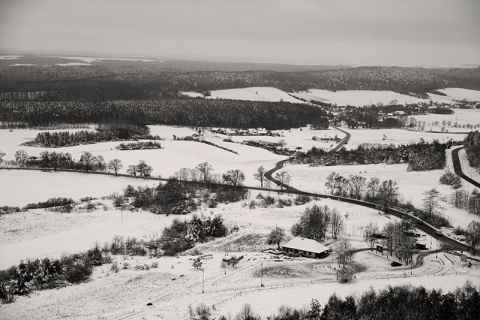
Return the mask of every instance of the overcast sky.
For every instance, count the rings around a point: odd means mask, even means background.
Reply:
[[[403,65],[439,65],[480,64],[480,0],[235,0],[10,0],[0,0],[0,49],[6,49],[97,52],[162,57],[237,60],[246,60]]]

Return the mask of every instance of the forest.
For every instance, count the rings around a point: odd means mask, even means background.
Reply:
[[[168,68],[168,64],[120,65],[103,63],[91,66],[52,66],[48,68],[41,66],[18,66],[14,67],[4,66],[0,75],[0,99],[35,99],[61,101],[67,100],[90,101],[135,100],[146,100],[177,96],[180,91],[193,91],[205,93],[211,90],[260,86],[272,86],[288,92],[317,88],[335,91],[340,90],[391,90],[396,92],[422,94],[446,87],[459,87],[480,90],[480,68],[450,69],[395,67],[311,67],[312,71],[273,71],[278,66],[272,65],[270,70],[256,70],[254,65],[251,70],[237,71],[230,71],[236,68],[217,68],[213,71],[197,70],[191,65],[188,70],[178,69],[178,64]]]
[[[38,127],[46,127],[58,124],[74,124],[85,123],[108,124],[112,126],[134,125],[139,126],[159,124],[169,125],[190,126],[242,128],[252,128],[263,127],[269,130],[294,128],[311,124],[322,123],[325,112],[318,107],[302,104],[295,104],[283,102],[240,101],[236,100],[178,99],[159,99],[161,100],[138,101],[114,101],[94,103],[85,103],[77,101],[50,102],[44,101],[0,101],[0,119],[6,127],[14,127],[21,123],[28,124],[29,128]]]
[[[465,140],[465,147],[467,158],[469,162],[470,166],[471,166],[477,169],[477,171],[480,171],[480,132],[478,131],[473,132],[472,130],[467,136]]]

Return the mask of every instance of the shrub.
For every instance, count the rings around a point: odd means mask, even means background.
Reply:
[[[86,259],[94,266],[98,266],[102,265],[103,261],[102,252],[98,244],[96,244],[94,248],[87,251],[86,255]]]
[[[278,207],[281,208],[285,206],[292,206],[292,202],[291,199],[284,199],[280,198],[278,201]]]
[[[123,251],[124,251],[123,242],[123,237],[118,235],[115,235],[110,246],[110,250],[112,254],[118,254]]]
[[[297,195],[294,201],[294,204],[297,205],[302,205],[308,203],[312,200],[310,196],[301,195]]]
[[[91,275],[93,270],[92,265],[80,257],[80,256],[75,255],[62,259],[62,264],[63,266],[65,279],[69,282],[74,284],[83,282],[87,280]]]
[[[266,196],[263,200],[263,206],[266,207],[267,207],[274,204],[276,199],[271,196]]]
[[[346,268],[340,268],[338,271],[338,279],[340,283],[348,283],[353,281],[354,277],[354,273],[352,269],[348,267],[344,267]]]
[[[158,268],[158,263],[159,262],[155,261],[151,263],[151,268]]]
[[[118,263],[116,261],[114,263],[113,261],[111,268],[109,269],[115,273],[118,273],[119,271]]]
[[[256,207],[256,202],[253,200],[252,199],[249,205],[250,210],[251,209],[255,209]]]
[[[457,189],[461,187],[462,185],[461,178],[455,174],[449,171],[446,171],[440,178],[440,183],[448,185],[450,185],[455,189]]]

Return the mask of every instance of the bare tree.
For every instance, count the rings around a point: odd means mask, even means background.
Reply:
[[[137,171],[138,173],[137,166],[135,165],[129,165],[127,169],[127,174],[134,175],[132,176],[137,176]]]
[[[17,150],[15,154],[15,160],[19,165],[24,166],[28,158],[28,153],[24,150]],[[1,158],[1,153],[0,156]]]
[[[99,170],[100,171],[105,171],[106,167],[106,164],[104,159],[103,156],[99,155],[95,158],[95,163]]]
[[[368,195],[372,198],[376,198],[378,193],[380,189],[380,180],[376,177],[370,179],[367,185]]]
[[[145,161],[141,160],[140,160],[138,165],[136,166],[137,168],[137,172],[138,172],[140,176],[145,178],[149,176],[151,176],[150,175],[152,171],[152,167],[146,164]]]
[[[364,238],[365,242],[371,245],[372,248],[373,243],[374,235],[378,233],[379,231],[377,223],[369,222],[365,228],[364,233]]]
[[[224,182],[227,184],[234,186],[238,186],[242,185],[243,181],[245,180],[245,176],[243,172],[238,169],[234,169],[236,170],[231,170],[227,171],[227,173],[222,176]]]
[[[275,176],[275,180],[276,178],[280,183],[281,191],[283,191],[284,184],[285,185],[287,185],[290,181],[290,175],[285,171],[280,171],[282,172],[278,172]]]
[[[108,164],[108,167],[111,171],[112,169],[117,177],[118,174],[118,170],[119,170],[124,167],[123,166],[121,160],[120,160],[117,158],[110,160]]]
[[[210,178],[210,174],[212,170],[213,172],[213,168],[208,162],[204,162],[197,165],[196,167],[199,171],[204,182],[208,182]]]
[[[337,252],[339,266],[343,267],[344,268],[352,261],[353,257],[353,248],[349,240],[345,238],[343,238],[336,242],[335,249],[336,254]]]
[[[423,204],[423,208],[426,213],[431,217],[433,214],[437,213],[438,209],[442,208],[439,203],[439,200],[440,192],[435,189],[437,188],[434,188],[422,193],[424,196],[423,200],[422,198]]]
[[[330,223],[332,236],[335,240],[344,228],[344,224],[343,219],[340,213],[335,209],[333,209],[331,213]]]
[[[472,248],[474,254],[476,253],[479,248],[480,244],[480,222],[475,221],[471,221],[468,226],[466,238],[467,242]]]
[[[263,188],[265,176],[265,172],[266,172],[264,167],[262,166],[261,166],[256,170],[258,171],[254,174],[254,178],[259,181],[260,181],[261,185],[262,189]]]
[[[95,157],[89,152],[84,151],[81,156],[80,161],[83,165],[84,169],[88,172],[87,173],[92,169],[92,164],[94,163],[95,159]]]
[[[348,183],[350,191],[350,195],[356,199],[361,199],[366,182],[366,178],[358,175],[350,175],[348,181]]]
[[[398,189],[397,183],[391,180],[385,181],[383,181],[379,189],[379,196],[382,201],[382,204],[385,208],[389,206],[398,202]]]

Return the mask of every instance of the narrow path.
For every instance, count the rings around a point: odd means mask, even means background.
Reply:
[[[455,174],[459,176],[464,180],[476,187],[480,189],[480,183],[465,175],[462,170],[461,165],[460,159],[458,154],[460,150],[464,148],[465,147],[460,147],[453,150],[452,151],[452,158],[453,166]]]

